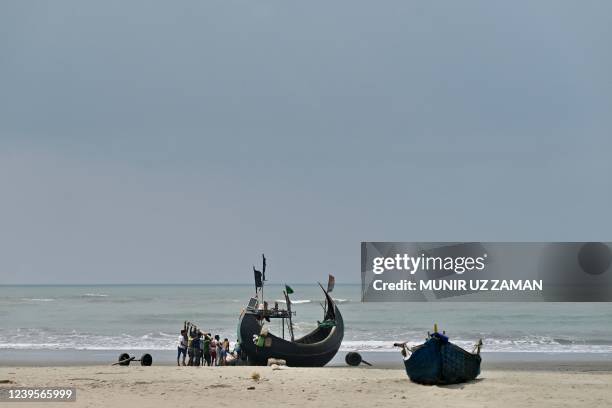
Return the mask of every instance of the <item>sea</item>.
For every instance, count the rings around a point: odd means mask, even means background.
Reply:
[[[93,285],[0,286],[0,362],[31,358],[59,361],[98,355],[106,358],[120,351],[135,352],[154,351],[168,361],[174,359],[180,329],[185,321],[189,321],[206,331],[235,342],[239,315],[254,293],[253,285]],[[612,355],[612,303],[452,303],[448,302],[398,303],[361,303],[360,298],[360,285],[337,284],[332,294],[342,313],[345,324],[345,337],[340,351],[356,351],[370,354],[396,352],[393,342],[422,343],[435,323],[458,345],[470,350],[479,338],[484,342],[483,353],[555,353],[598,356]],[[323,316],[323,293],[317,285],[291,285],[294,291],[291,297],[295,316],[293,321],[296,337],[314,329]],[[276,301],[283,307],[282,285],[268,283],[263,294],[270,304]],[[280,321],[272,321],[270,331],[281,334]]]

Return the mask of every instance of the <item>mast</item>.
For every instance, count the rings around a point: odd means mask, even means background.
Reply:
[[[266,259],[264,254],[262,252],[262,276],[261,293],[262,303],[265,303],[263,290],[264,288],[264,283],[266,280],[265,271],[266,273]]]
[[[255,281],[256,297],[259,301],[261,296],[261,303],[263,306],[264,302],[264,293],[263,291],[264,287],[264,283],[266,280],[265,274],[266,270],[266,259],[264,254],[262,254],[263,265],[262,266],[262,271],[257,270],[253,264],[254,277]]]
[[[289,319],[288,326],[292,343],[294,340],[294,333],[293,331],[292,320],[291,303],[288,295],[286,291],[284,290],[283,289],[283,294],[285,298],[287,306],[288,316],[288,321]]]

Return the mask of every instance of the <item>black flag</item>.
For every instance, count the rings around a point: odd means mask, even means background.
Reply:
[[[255,282],[256,289],[260,287],[263,287],[262,277],[262,273],[260,271],[256,270],[254,266],[253,267]]]
[[[333,289],[335,285],[335,278],[334,276],[330,274],[328,280],[327,292],[329,293],[332,292]]]
[[[262,271],[262,275],[263,281],[266,281],[265,275],[266,269],[266,259],[264,254],[262,254],[263,264]]]

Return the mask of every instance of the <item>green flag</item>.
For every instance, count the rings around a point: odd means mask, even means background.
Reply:
[[[286,285],[285,286],[287,295],[288,294],[293,294],[294,292],[292,288],[290,286]]]

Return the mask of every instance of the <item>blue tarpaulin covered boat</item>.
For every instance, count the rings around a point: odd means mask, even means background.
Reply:
[[[435,385],[454,384],[474,380],[480,373],[481,358],[479,354],[482,341],[476,344],[474,352],[469,352],[450,342],[447,336],[434,330],[434,333],[429,335],[424,344],[410,348],[405,343],[395,344],[403,348],[404,362],[407,373],[412,382],[429,385]]]

